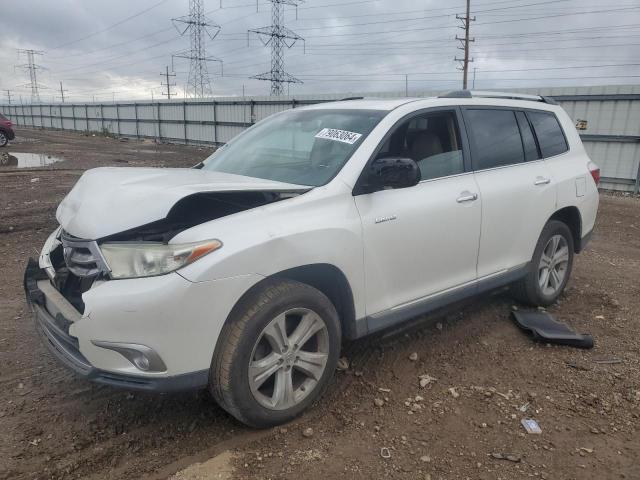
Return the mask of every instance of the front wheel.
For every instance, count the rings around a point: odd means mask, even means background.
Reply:
[[[512,289],[515,296],[523,302],[538,306],[547,306],[555,302],[566,287],[572,268],[574,253],[574,246],[573,237],[570,230],[566,224],[552,219],[545,226],[538,241],[527,275],[515,284]]]
[[[8,142],[8,138],[6,134],[4,132],[0,131],[0,147],[2,147],[6,146]]]
[[[210,388],[215,399],[222,407],[243,423],[260,428],[264,428],[288,422],[304,411],[323,393],[332,377],[339,355],[341,340],[339,319],[334,306],[326,296],[313,287],[292,280],[273,280],[251,293],[235,308],[220,334],[210,373]]]

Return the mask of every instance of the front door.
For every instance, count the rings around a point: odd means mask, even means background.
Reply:
[[[481,203],[474,175],[465,164],[459,127],[459,113],[455,110],[436,110],[432,109],[400,122],[380,147],[377,157],[396,156],[411,157],[419,164],[423,180],[416,186],[400,189],[385,190],[355,196],[355,201],[361,217],[364,243],[364,261],[368,316],[395,308],[400,308],[455,287],[475,282],[481,218]]]

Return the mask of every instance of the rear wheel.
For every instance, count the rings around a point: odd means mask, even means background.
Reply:
[[[529,271],[525,277],[513,286],[513,292],[519,300],[533,305],[546,306],[554,303],[566,287],[572,268],[574,252],[573,237],[570,230],[566,224],[559,221],[550,220],[544,228],[538,241],[532,260]]]
[[[222,407],[242,422],[252,426],[262,428],[280,424],[292,420],[312,404],[324,391],[333,375],[339,354],[341,340],[338,316],[334,306],[324,294],[308,285],[288,280],[275,280],[254,291],[235,309],[221,333],[220,342],[215,352],[210,375],[210,383],[213,396]]]
[[[0,147],[2,147],[6,146],[8,142],[8,138],[6,134],[4,132],[0,131]]]

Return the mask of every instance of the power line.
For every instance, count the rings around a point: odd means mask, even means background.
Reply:
[[[169,68],[167,65],[165,73],[161,73],[160,75],[165,77],[166,81],[166,83],[161,82],[161,86],[166,86],[166,93],[164,92],[161,94],[168,97],[166,99],[171,100],[171,95],[175,96],[176,94],[171,92],[171,87],[177,85],[174,83],[170,83],[169,77],[175,77],[176,75],[175,73],[171,74],[169,74]]]
[[[69,91],[64,89],[63,90],[63,85],[61,80],[60,83],[60,94],[61,102],[64,103],[65,103],[65,92]]]
[[[272,5],[272,24],[269,26],[247,31],[247,43],[249,39],[249,33],[256,33],[266,47],[269,43],[271,47],[271,71],[253,76],[253,79],[263,80],[271,82],[271,95],[283,95],[283,83],[294,83],[301,84],[303,82],[285,71],[284,62],[284,47],[291,48],[298,40],[305,40],[296,33],[284,26],[284,5],[288,5],[297,7],[304,0],[269,0]]]
[[[57,50],[61,48],[69,46],[110,30],[134,18],[136,18],[163,4],[169,0],[161,0],[161,1],[137,13],[123,19],[105,28],[69,42],[66,42],[57,46],[51,48],[51,50]]]
[[[181,35],[189,32],[190,38],[190,49],[173,55],[173,57],[190,59],[190,67],[186,91],[187,97],[200,98],[212,96],[213,92],[211,82],[208,71],[207,62],[213,61],[223,63],[220,59],[206,55],[205,34],[212,40],[218,35],[221,27],[208,20],[203,10],[203,0],[189,0],[189,15],[173,19],[174,24]],[[181,31],[176,24],[187,25]]]
[[[470,23],[476,20],[476,17],[470,17],[470,0],[466,0],[466,13],[464,16],[456,15],[456,19],[460,20],[462,24],[461,27],[465,32],[464,37],[459,37],[456,35],[455,39],[461,43],[460,49],[464,51],[464,55],[462,59],[454,58],[455,61],[462,64],[460,69],[463,71],[463,89],[467,90],[468,67],[469,63],[473,62],[473,58],[469,59],[469,44],[475,41],[475,39],[470,37]]]
[[[28,71],[30,82],[29,84],[31,92],[31,103],[39,103],[40,101],[39,89],[43,87],[38,83],[37,76],[37,71],[43,68],[35,63],[35,55],[43,56],[44,52],[31,49],[19,49],[18,52],[27,55],[27,64],[18,66]]]

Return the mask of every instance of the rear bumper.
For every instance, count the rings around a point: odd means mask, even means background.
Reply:
[[[47,297],[38,285],[38,281],[48,280],[47,276],[35,260],[29,259],[24,278],[24,287],[27,300],[33,312],[37,330],[43,342],[55,357],[64,365],[78,375],[96,383],[122,388],[158,392],[168,392],[204,389],[208,383],[208,369],[179,375],[161,377],[153,377],[132,375],[110,372],[94,367],[80,351],[78,339],[69,334],[69,329],[73,322],[62,313],[58,311],[54,316],[47,308]]]

